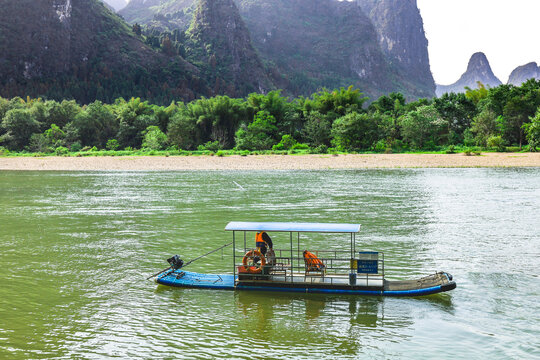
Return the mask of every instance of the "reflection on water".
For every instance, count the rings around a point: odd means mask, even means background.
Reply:
[[[175,172],[0,172],[0,283],[0,358],[99,358],[115,356],[125,358],[208,358],[215,357],[256,358],[370,357],[381,358],[511,358],[540,356],[538,305],[540,229],[540,169],[417,169],[407,170],[335,171]],[[230,220],[342,222],[362,223],[362,231],[357,238],[358,250],[378,250],[385,253],[385,272],[390,278],[408,279],[445,269],[454,275],[459,287],[452,292],[415,299],[176,289],[156,285],[143,279],[168,265],[164,259],[178,252],[187,261],[230,241],[230,235],[222,230]],[[189,270],[217,273],[230,271],[232,260],[227,250],[193,262]],[[301,244],[309,249],[340,249],[349,245],[347,236],[302,235]],[[275,235],[276,246],[290,239]]]

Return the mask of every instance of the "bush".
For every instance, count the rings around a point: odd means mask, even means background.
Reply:
[[[379,140],[376,144],[374,149],[375,151],[380,153],[385,152],[387,148],[386,141],[382,140]]]
[[[503,140],[502,136],[490,136],[487,140],[487,146],[490,148],[494,148],[498,151],[503,153],[506,149],[505,145],[505,141]]]
[[[53,151],[49,141],[44,134],[34,133],[30,138],[30,142],[28,148],[31,152],[49,153]]]
[[[9,150],[4,147],[0,146],[0,156],[4,156],[9,154]]]
[[[115,139],[109,139],[106,144],[106,149],[110,150],[115,151],[119,148],[119,144],[117,140]]]
[[[309,149],[309,145],[304,143],[296,143],[290,148],[293,150],[307,150]]]
[[[445,152],[447,154],[454,154],[455,152],[455,147],[454,145],[450,145]]]
[[[323,144],[318,146],[314,149],[315,154],[316,153],[321,154],[326,154],[328,151],[328,146],[327,146]]]
[[[71,151],[73,152],[77,152],[81,151],[82,147],[81,143],[77,141],[78,142],[73,143],[70,148]]]
[[[293,146],[297,144],[296,140],[290,135],[286,134],[287,135],[283,135],[281,141],[277,144],[272,147],[272,150],[276,151],[277,150],[290,150]]]
[[[216,152],[216,156],[221,157],[223,157],[225,155],[223,151],[220,150]]]
[[[167,141],[167,136],[162,132],[158,126],[148,126],[143,133],[143,137],[142,148],[144,149],[157,150],[161,150],[165,148]]]
[[[66,147],[60,146],[55,149],[55,154],[58,156],[63,156],[68,154],[69,152],[69,151]]]
[[[203,145],[199,145],[197,149],[197,150],[202,151],[215,152],[221,149],[219,142],[217,141],[211,142],[213,141],[209,141]]]

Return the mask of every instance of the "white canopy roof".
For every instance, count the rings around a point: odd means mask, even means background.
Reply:
[[[229,222],[225,228],[226,231],[246,231],[291,232],[315,232],[338,233],[358,233],[360,230],[360,224],[348,224],[326,223],[307,223],[285,222]]]

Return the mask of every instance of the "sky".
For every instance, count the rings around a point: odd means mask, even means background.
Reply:
[[[469,59],[473,53],[480,51],[485,53],[495,74],[502,82],[506,83],[512,70],[519,66],[534,61],[540,64],[540,0],[417,0],[424,24],[424,28],[429,44],[428,48],[431,68],[436,83],[445,85],[453,83],[465,72]]]

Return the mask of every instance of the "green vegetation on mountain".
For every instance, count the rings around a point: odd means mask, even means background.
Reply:
[[[409,102],[399,93],[384,95],[366,106],[367,99],[359,90],[352,87],[314,93],[308,98],[289,99],[276,90],[265,94],[252,93],[245,98],[233,98],[226,96],[203,98],[186,103],[174,102],[167,106],[154,105],[135,97],[127,101],[120,98],[110,105],[97,101],[81,106],[74,101],[61,101],[14,98],[10,99],[0,98],[0,153],[11,151],[24,151],[63,154],[69,151],[136,149],[180,151],[202,151],[213,152],[232,149],[239,151],[304,151],[320,153],[331,151],[366,151],[385,152],[454,150],[473,146],[501,151],[509,147],[520,147],[529,144],[529,149],[534,152],[540,141],[540,81],[532,79],[521,86],[505,85],[489,89],[470,90],[465,94],[451,93],[433,100],[425,99]]]
[[[75,99],[86,104],[95,100],[111,102],[116,98],[138,96],[160,103],[166,103],[178,98],[189,100],[208,92],[205,82],[200,79],[196,68],[177,55],[171,56],[161,51],[157,51],[146,45],[121,18],[110,11],[100,0],[46,0],[38,2],[28,0],[4,1],[0,15],[0,94],[6,97],[21,96],[44,96],[51,99]]]
[[[230,96],[241,96],[255,91],[260,92],[268,91],[271,87],[270,83],[263,66],[252,46],[249,33],[232,0],[200,0],[196,10],[190,27],[186,33],[186,51],[187,59],[198,65],[209,83],[213,84],[213,94],[226,94]]]

